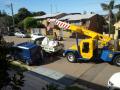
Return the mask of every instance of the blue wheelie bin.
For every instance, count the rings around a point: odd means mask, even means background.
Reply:
[[[24,62],[28,65],[29,65],[37,63],[37,64],[41,62],[42,62],[41,49],[40,47],[32,43],[28,42],[23,42],[25,43],[22,43],[15,45],[15,49],[16,48],[12,54],[12,57],[13,55],[14,59],[18,59],[23,61]]]

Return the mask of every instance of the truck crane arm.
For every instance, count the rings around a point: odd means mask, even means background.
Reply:
[[[102,46],[103,45],[104,45],[108,43],[111,39],[110,37],[103,35],[93,31],[89,30],[86,28],[82,26],[78,26],[71,24],[66,23],[58,20],[56,19],[48,19],[48,22],[55,24],[53,25],[58,25],[58,27],[71,30],[71,31],[80,33],[85,35],[91,37],[91,39],[95,39],[100,40]]]
[[[86,28],[82,26],[78,26],[70,24],[60,21],[56,19],[49,19],[48,21],[51,23],[53,23],[53,25],[57,25],[59,27],[64,29],[68,29],[74,32],[77,32],[85,35],[91,37],[86,39],[80,40],[79,44],[78,41],[77,37],[76,40],[77,43],[70,48],[64,51],[63,55],[66,56],[67,60],[70,62],[76,62],[78,60],[92,60],[90,59],[97,60],[101,60],[107,62],[111,62],[116,65],[119,66],[120,66],[120,51],[111,50],[115,48],[114,47],[110,49],[111,44],[110,46],[108,43],[111,42],[111,38],[107,36],[103,35],[93,31],[89,30]],[[99,45],[101,46],[103,47],[99,47]],[[97,42],[100,41],[100,43]],[[107,44],[107,48],[106,46]]]

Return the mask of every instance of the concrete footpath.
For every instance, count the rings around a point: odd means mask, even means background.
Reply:
[[[71,77],[68,75],[66,75],[62,73],[46,68],[40,67],[36,69],[35,69],[32,71],[30,71],[24,72],[25,80],[25,84],[23,88],[22,86],[22,90],[42,90],[42,88],[46,88],[46,85],[52,84],[53,85],[57,85],[59,89],[62,89],[68,86],[70,86],[74,83],[75,79],[76,78]]]
[[[31,90],[43,90],[41,89],[46,88],[46,85],[53,84],[53,85],[57,85],[60,90],[62,90],[66,87],[71,86],[75,86],[79,87],[83,90],[94,90],[94,89],[86,87],[87,86],[81,85],[77,85],[76,82],[77,78],[72,77],[68,75],[55,71],[47,68],[40,67],[36,69],[35,69],[32,71],[28,71],[24,73],[25,77],[25,84],[23,88],[22,86],[22,90],[28,90],[26,89]]]
[[[77,78],[74,78],[66,74],[60,73],[62,72],[57,72],[57,71],[42,67],[39,67],[33,70],[34,71],[29,71],[30,74],[35,75],[35,76],[40,78],[50,83],[54,83],[63,87],[69,86],[73,84],[76,79]]]
[[[62,89],[68,86],[76,86],[82,88],[84,90],[107,90],[107,88],[103,86],[95,84],[91,84],[90,82],[80,79],[76,78],[66,74],[60,73],[62,72],[57,72],[57,71],[42,67],[39,67],[31,71],[25,72],[24,74],[26,78],[26,81],[28,81],[24,83],[26,83],[24,87],[23,86],[22,90],[30,89],[28,90],[40,90],[44,87],[46,86],[44,85],[52,84],[56,85],[61,89]]]

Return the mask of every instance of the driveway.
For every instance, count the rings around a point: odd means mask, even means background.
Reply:
[[[46,68],[57,71],[62,73],[73,77],[77,79],[77,84],[83,84],[87,86],[88,86],[88,84],[80,82],[81,81],[83,81],[91,83],[96,85],[105,86],[107,85],[107,82],[111,75],[117,72],[120,72],[120,67],[115,66],[111,65],[108,63],[102,62],[104,63],[97,63],[93,62],[85,63],[81,62],[77,63],[71,63],[66,60],[66,58],[60,56],[54,55],[56,56],[51,56],[48,58],[46,58],[46,63],[42,64],[44,65],[37,66],[33,66],[33,70],[40,67]],[[25,42],[23,41],[28,41],[31,39],[27,38],[22,38],[10,37],[8,36],[4,38],[8,41],[14,41],[16,43]],[[71,46],[73,44],[75,44],[75,39],[68,39],[62,43],[66,44],[65,45],[65,48],[67,48]]]

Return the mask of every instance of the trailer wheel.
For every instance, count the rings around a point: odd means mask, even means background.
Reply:
[[[25,63],[30,66],[32,63],[31,62],[26,60]]]
[[[74,54],[72,52],[68,52],[70,53],[67,53],[66,57],[69,62],[75,63],[76,62],[76,58]]]
[[[120,66],[120,55],[117,55],[113,60],[113,64],[119,66]]]
[[[17,60],[19,59],[15,56],[12,56],[11,59],[13,60]]]

